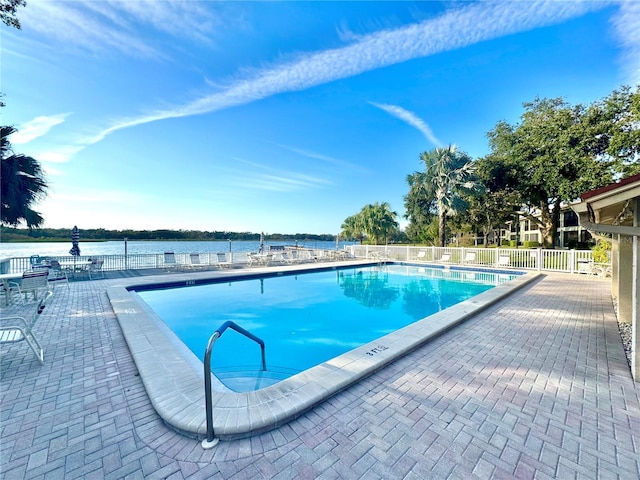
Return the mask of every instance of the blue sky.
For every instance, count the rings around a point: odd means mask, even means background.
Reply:
[[[36,207],[46,217],[45,227],[68,228],[224,230],[278,233],[338,233],[343,220],[371,202],[387,202],[402,216],[407,175],[421,169],[419,153],[452,143],[476,158],[488,153],[486,134],[501,119],[515,124],[523,112],[522,103],[541,97],[563,97],[571,103],[592,103],[623,85],[640,84],[640,2],[520,1],[380,2],[52,1],[31,0],[19,12],[22,31],[2,26],[1,91],[5,94],[1,120],[20,129],[10,139],[16,152],[32,155],[43,164],[51,187],[47,198]]]

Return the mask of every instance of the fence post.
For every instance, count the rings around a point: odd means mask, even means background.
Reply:
[[[569,271],[570,273],[574,273],[575,263],[575,251],[576,250],[572,249],[570,250],[569,251],[569,263],[570,263],[569,267]]]

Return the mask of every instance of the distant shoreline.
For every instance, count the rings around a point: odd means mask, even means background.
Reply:
[[[116,230],[94,229],[79,229],[81,242],[94,242],[121,241],[125,239],[132,241],[212,241],[257,241],[261,240],[273,242],[296,242],[335,241],[336,236],[332,234],[281,234],[277,233],[267,234],[248,232],[241,232],[182,230]],[[61,242],[68,242],[71,235],[71,229],[52,229],[46,228],[29,230],[2,226],[0,230],[0,242],[5,243]]]

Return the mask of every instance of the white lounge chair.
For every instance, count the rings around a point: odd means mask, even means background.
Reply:
[[[440,262],[446,263],[450,263],[451,261],[451,254],[450,252],[446,252],[444,253],[443,253],[440,259]]]
[[[226,254],[224,253],[217,253],[217,261],[216,265],[220,268],[230,268],[232,264],[231,262],[227,261]]]
[[[35,335],[33,329],[39,317],[45,309],[46,303],[52,295],[52,291],[48,291],[40,300],[38,304],[31,309],[29,316],[0,316],[0,344],[20,342],[25,341],[31,349],[41,365],[44,363],[44,352],[42,347]]]
[[[175,253],[173,252],[165,252],[164,255],[164,266],[168,268],[177,268],[180,266],[179,265],[175,257]]]
[[[593,261],[591,261],[588,259],[578,259],[577,262],[577,269],[578,273],[584,273],[589,275],[593,275],[597,273],[595,266]]]
[[[187,267],[195,269],[204,268],[206,268],[206,265],[201,262],[199,253],[192,253],[189,255],[189,259],[190,263]]]
[[[464,262],[465,263],[472,263],[472,264],[476,262],[476,252],[471,251],[470,253],[469,251],[465,253]]]
[[[506,254],[501,254],[503,255],[499,255],[498,265],[501,266],[510,266],[511,261],[510,260],[510,256]]]
[[[282,262],[286,264],[291,264],[295,263],[296,260],[287,252],[282,252],[281,255]]]
[[[427,252],[423,250],[420,250],[417,255],[415,260],[418,261],[426,261],[427,257]]]

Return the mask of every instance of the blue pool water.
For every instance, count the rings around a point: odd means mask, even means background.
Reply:
[[[261,360],[259,345],[232,330],[228,330],[216,342],[212,357],[212,370],[228,387],[238,391],[254,390],[321,363],[514,278],[514,274],[477,272],[391,264],[393,265],[326,270],[308,273],[288,274],[157,290],[139,291],[139,295],[201,361],[209,338],[224,322],[231,320],[265,341],[268,374],[258,373]]]

